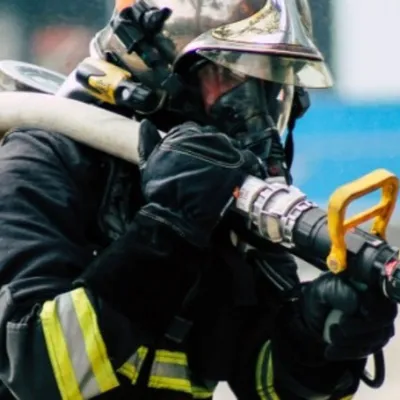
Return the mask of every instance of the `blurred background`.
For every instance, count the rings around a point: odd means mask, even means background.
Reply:
[[[400,0],[309,0],[312,7],[315,39],[326,58],[335,78],[335,86],[331,91],[312,91],[312,108],[304,118],[299,121],[295,134],[296,156],[293,168],[295,183],[315,201],[325,206],[332,191],[341,185],[377,168],[386,168],[400,175],[400,55],[398,51]],[[32,62],[67,75],[86,54],[91,36],[108,21],[114,1],[110,0],[92,0],[88,2],[80,0],[0,0],[0,59],[11,59]],[[376,392],[363,387],[355,399],[368,400],[378,395],[381,400],[394,400],[400,398],[400,380],[395,373],[400,362],[400,337],[387,348],[388,378],[384,388]],[[397,207],[390,233],[390,240],[400,246],[400,220]],[[378,193],[358,203],[351,211],[355,211],[376,201]],[[218,400],[233,399],[228,390],[223,384],[217,395]],[[302,265],[302,274],[306,279],[316,274],[312,268]]]

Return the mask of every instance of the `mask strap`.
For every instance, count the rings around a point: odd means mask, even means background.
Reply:
[[[294,97],[293,102],[291,113],[288,124],[288,133],[285,142],[284,149],[288,170],[290,171],[293,163],[295,147],[294,149],[294,131],[296,124],[297,120],[304,116],[308,110],[311,104],[310,97],[308,91],[301,87],[295,87]]]

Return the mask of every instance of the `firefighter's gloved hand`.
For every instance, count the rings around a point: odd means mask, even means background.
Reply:
[[[193,244],[200,247],[207,246],[211,234],[232,201],[235,189],[240,187],[254,164],[258,164],[258,160],[251,152],[236,150],[226,135],[215,131],[212,127],[202,128],[194,123],[186,123],[171,130],[165,138],[161,138],[155,126],[145,119],[141,125],[139,147],[142,187],[147,203],[139,213],[148,216],[168,225]]]
[[[384,347],[394,335],[394,323],[397,313],[397,305],[378,291],[374,292],[370,290],[362,291],[357,289],[346,281],[331,273],[325,273],[312,282],[304,284],[300,301],[302,314],[305,325],[316,338],[322,340],[326,343],[325,356],[328,360],[346,360],[364,358],[376,352]]]
[[[299,398],[326,398],[340,387],[344,391],[354,393],[366,364],[366,358],[384,347],[394,334],[394,320],[397,314],[397,307],[380,293],[369,290],[361,292],[337,276],[329,272],[322,275],[313,281],[301,284],[294,289],[277,315],[271,338],[275,381],[283,390],[293,388]],[[332,311],[342,311],[342,317],[334,322],[330,318]]]
[[[397,305],[386,298],[381,292],[371,290],[361,291],[341,278],[327,271],[316,279],[303,284],[293,293],[292,297],[282,309],[277,319],[274,341],[280,352],[287,353],[292,358],[297,357],[299,362],[303,362],[307,364],[317,364],[326,361],[337,361],[363,359],[383,348],[394,335],[394,321],[397,315]]]

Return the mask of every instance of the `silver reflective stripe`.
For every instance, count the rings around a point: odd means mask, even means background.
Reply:
[[[182,392],[192,394],[192,389],[191,382],[189,378],[189,373],[186,354],[181,352],[177,352],[165,350],[156,350],[154,361],[152,367],[148,386],[152,388]]]
[[[107,350],[98,325],[96,313],[84,289],[80,288],[70,292],[57,296],[54,300],[45,302],[40,315],[42,326],[47,348],[53,371],[62,399],[69,400],[90,399],[117,387],[119,383],[107,354]]]
[[[58,314],[60,323],[64,333],[70,357],[72,363],[82,396],[85,399],[90,399],[102,393],[92,369],[90,361],[86,352],[86,348],[84,339],[80,324],[77,318],[71,296],[63,295],[56,300],[57,315]]]
[[[118,373],[125,376],[130,380],[132,384],[136,384],[138,378],[143,364],[147,356],[148,350],[145,346],[141,346],[118,370]]]
[[[159,389],[182,392],[192,395],[194,399],[208,399],[212,397],[214,390],[218,382],[205,382],[199,381],[192,377],[188,367],[186,354],[182,352],[163,350],[156,350],[149,377],[148,387],[154,389]],[[144,362],[148,353],[148,347],[141,346],[123,365],[117,372],[128,378],[133,385],[136,384]]]
[[[151,371],[149,382],[149,387],[156,389],[161,389],[182,392],[192,395],[196,399],[204,399],[211,398],[216,385],[216,383],[210,391],[209,389],[192,378],[191,373],[188,367],[187,357],[185,353],[181,352],[164,350],[156,350],[155,356]]]
[[[151,374],[152,377],[162,377],[173,378],[182,380],[190,382],[189,378],[189,374],[186,366],[169,363],[154,362]]]

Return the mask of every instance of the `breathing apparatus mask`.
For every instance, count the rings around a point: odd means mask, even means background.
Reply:
[[[266,81],[251,77],[237,74],[226,68],[206,61],[198,70],[197,74],[206,113],[210,117],[212,124],[231,137],[233,141],[238,148],[250,150],[260,159],[260,164],[263,168],[263,177],[282,176],[289,180],[289,175],[284,152],[280,137],[286,128],[291,113],[294,95],[294,86]]]

